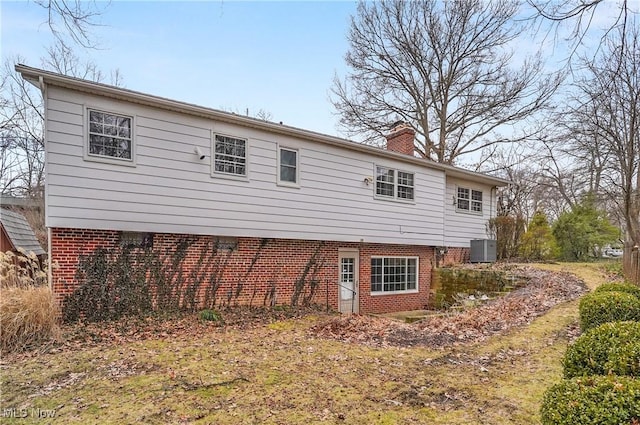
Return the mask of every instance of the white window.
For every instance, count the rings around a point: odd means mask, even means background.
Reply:
[[[215,135],[214,140],[214,173],[224,174],[232,176],[247,177],[247,141],[244,139],[220,135]]]
[[[418,257],[371,257],[371,292],[381,294],[395,292],[417,292],[418,288],[417,281]]]
[[[299,187],[299,158],[298,151],[294,149],[279,147],[278,152],[278,183],[280,184]]]
[[[456,205],[458,210],[471,212],[478,213],[482,213],[483,194],[481,191],[473,190],[468,188],[458,187],[457,192]]]
[[[128,161],[133,161],[133,148],[132,129],[133,121],[132,117],[111,113],[96,110],[88,109],[88,156],[99,157]]]
[[[400,200],[414,200],[414,174],[386,167],[376,166],[376,196],[386,198]]]
[[[413,200],[414,198],[414,174],[400,171],[397,171],[397,186],[396,193],[398,198],[402,199]]]

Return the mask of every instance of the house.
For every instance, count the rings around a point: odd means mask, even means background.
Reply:
[[[10,210],[6,208],[0,208],[0,252],[5,252],[10,251],[18,254],[19,247],[28,253],[32,252],[41,259],[46,255],[45,251],[41,247],[31,227],[23,215],[18,212]]]
[[[388,136],[387,150],[305,130],[18,65],[16,69],[28,81],[41,88],[45,100],[46,130],[46,217],[52,261],[58,264],[50,279],[58,297],[69,295],[79,284],[75,281],[79,260],[100,247],[108,249],[129,246],[168,252],[180,250],[185,268],[216,258],[199,273],[201,281],[215,284],[217,298],[235,303],[296,303],[302,300],[326,304],[345,312],[389,312],[423,308],[428,303],[431,272],[437,261],[466,261],[471,240],[487,238],[486,223],[496,213],[496,188],[508,184],[505,180],[413,157],[413,130],[401,125]],[[190,240],[187,248],[181,241]]]

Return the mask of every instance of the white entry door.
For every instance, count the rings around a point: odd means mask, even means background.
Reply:
[[[358,250],[339,250],[339,285],[338,289],[339,299],[339,311],[342,313],[359,313],[359,293],[358,286],[359,254]]]

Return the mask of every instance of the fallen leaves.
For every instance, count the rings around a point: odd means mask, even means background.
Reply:
[[[435,348],[481,340],[489,336],[506,331],[514,327],[525,325],[558,304],[575,299],[587,291],[583,281],[568,273],[557,273],[529,267],[520,267],[517,273],[528,278],[529,283],[523,287],[483,305],[460,312],[434,316],[409,324],[402,323],[386,318],[358,315],[344,316],[331,318],[311,329],[312,334],[322,337],[376,346],[408,346],[421,345]]]
[[[71,372],[57,380],[55,380],[42,387],[37,389],[36,392],[31,395],[30,398],[37,397],[45,396],[50,394],[55,391],[56,391],[75,385],[80,381],[86,377],[86,373],[81,372],[79,373],[75,373]]]
[[[217,322],[199,320],[197,313],[176,313],[172,315],[141,317],[126,317],[116,321],[107,321],[99,323],[87,323],[67,324],[62,327],[62,334],[57,342],[53,342],[30,351],[11,353],[2,357],[0,365],[14,363],[24,359],[38,357],[44,353],[53,354],[70,351],[79,351],[91,347],[120,345],[152,339],[174,340],[178,339],[193,340],[196,345],[198,336],[209,335],[216,332],[223,333],[230,328],[251,329],[267,324],[273,324],[277,328],[286,327],[282,321],[324,313],[316,308],[294,307],[285,306],[279,309],[242,306],[235,306],[220,311],[224,319],[224,327]]]
[[[66,343],[40,355],[0,362],[0,401],[3,405],[29,408],[57,404],[57,422],[101,423],[348,423],[402,423],[406,424],[495,423],[529,424],[538,422],[539,393],[558,377],[560,359],[569,338],[579,328],[569,325],[577,315],[576,302],[556,307],[530,326],[512,329],[562,299],[571,299],[583,291],[577,280],[560,275],[541,274],[520,291],[485,306],[409,325],[386,318],[361,316],[327,316],[317,310],[275,311],[239,308],[236,313],[224,311],[225,327],[198,320],[196,313],[179,317],[149,318],[67,328]],[[466,344],[507,329],[514,331],[483,344]],[[310,327],[318,322],[325,325],[310,332]],[[38,390],[48,391],[46,395],[31,397]],[[282,320],[291,317],[304,317],[298,320]],[[399,345],[394,339],[405,338]]]

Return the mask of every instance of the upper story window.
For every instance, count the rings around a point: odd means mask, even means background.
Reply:
[[[456,204],[458,210],[467,211],[477,213],[482,213],[483,196],[483,192],[467,188],[459,187],[457,189],[457,197]]]
[[[89,129],[88,142],[89,148],[87,153],[91,156],[95,156],[133,161],[132,144],[132,117],[88,109]]]
[[[414,174],[376,165],[376,196],[401,200],[414,200]]]
[[[299,186],[299,158],[298,151],[295,149],[280,147],[278,149],[278,183],[286,185],[295,186]]]
[[[371,293],[378,293],[401,292],[415,292],[418,288],[417,283],[418,257],[371,257]]]
[[[215,135],[214,142],[214,172],[234,176],[247,177],[247,140],[227,136]]]

